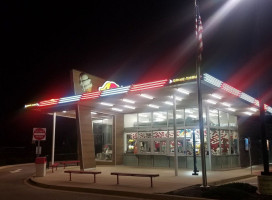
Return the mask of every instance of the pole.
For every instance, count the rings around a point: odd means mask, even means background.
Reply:
[[[249,152],[249,159],[251,171],[251,175],[252,173],[252,163],[251,150],[251,142],[250,138],[248,138]]]
[[[37,157],[39,157],[41,153],[40,147],[41,149],[40,144],[40,140],[38,140],[38,144],[37,153]]]
[[[202,187],[207,187],[207,183],[206,166],[205,154],[204,135],[203,114],[202,97],[201,86],[200,67],[201,55],[197,54],[196,65],[197,79],[198,101],[199,119],[200,138],[201,144],[201,155],[202,173]],[[196,18],[198,21],[199,16],[197,0],[195,0],[195,10]],[[196,31],[197,37],[197,43],[198,41],[198,31]],[[197,22],[197,30],[199,25]],[[196,50],[199,52],[199,49]]]
[[[197,171],[198,172],[196,165],[196,158],[195,143],[195,129],[193,129],[193,156],[194,160],[193,158],[194,162],[194,170],[192,174],[193,175],[198,175]]]
[[[178,151],[177,144],[178,146],[177,137],[176,122],[176,97],[174,93],[173,95],[173,118],[174,134],[174,155],[175,171],[175,176],[178,176],[178,154],[177,149]]]
[[[55,152],[54,154],[55,150],[55,136],[56,122],[56,112],[54,112],[53,117],[53,126],[52,141],[52,152],[51,163],[53,166],[54,162],[54,156]]]
[[[265,123],[265,113],[263,100],[261,98],[260,103],[260,113],[261,129],[261,139],[262,145],[263,161],[264,171],[260,173],[263,175],[270,175],[269,170],[269,160],[267,146],[266,140]]]

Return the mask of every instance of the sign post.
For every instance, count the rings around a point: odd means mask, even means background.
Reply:
[[[41,150],[40,141],[45,141],[46,139],[46,128],[33,128],[33,136],[32,140],[34,141],[38,141],[38,146],[36,147],[36,151],[37,157],[39,157],[41,153]]]

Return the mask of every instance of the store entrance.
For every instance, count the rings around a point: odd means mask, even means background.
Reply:
[[[109,115],[101,114],[97,114],[97,117],[93,117],[92,120],[92,124],[94,139],[95,150],[95,154],[96,160],[105,161],[112,161],[112,143],[113,123],[113,117]]]

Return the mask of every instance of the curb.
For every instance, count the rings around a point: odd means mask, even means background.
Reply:
[[[227,179],[225,179],[221,180],[208,183],[209,185],[214,186],[220,185],[231,182],[239,180],[244,179],[255,177],[258,175],[253,175],[249,174],[249,175],[240,176]]]
[[[185,196],[170,195],[160,194],[149,194],[133,192],[120,191],[108,190],[99,189],[87,188],[74,187],[62,186],[51,185],[37,182],[32,179],[33,178],[29,178],[25,181],[29,184],[33,186],[49,189],[54,189],[68,191],[78,192],[93,193],[107,195],[119,196],[128,197],[132,197],[148,199],[165,200],[205,200],[206,198],[191,197]]]

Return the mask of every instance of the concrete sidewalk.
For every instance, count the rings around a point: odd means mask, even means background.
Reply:
[[[63,168],[61,165],[53,174],[51,169],[48,169],[45,177],[36,177],[34,176],[30,178],[30,182],[35,185],[42,187],[85,192],[92,192],[125,196],[129,196],[132,194],[138,194],[137,196],[146,194],[146,198],[152,198],[151,194],[162,194],[189,186],[198,184],[202,184],[202,177],[200,171],[198,176],[192,176],[192,170],[179,169],[178,176],[175,176],[174,169],[164,168],[149,168],[125,166],[97,166],[96,171],[100,171],[103,173],[96,176],[96,183],[93,183],[93,175],[87,174],[72,174],[72,181],[69,181],[69,174],[65,173]],[[254,166],[252,175],[250,168],[216,171],[208,171],[207,174],[208,185],[214,185],[221,184],[255,176],[261,173],[262,166]],[[150,187],[150,178],[144,177],[129,177],[123,176],[119,177],[119,185],[116,184],[116,176],[110,175],[111,172],[122,172],[145,173],[159,173],[160,177],[153,178],[153,188]],[[69,166],[64,170],[79,170],[79,166]],[[187,197],[184,199],[191,199]],[[168,199],[167,197],[162,199]]]

